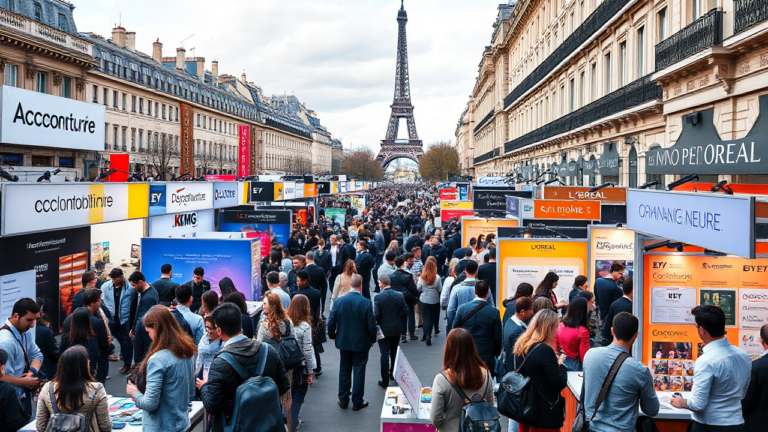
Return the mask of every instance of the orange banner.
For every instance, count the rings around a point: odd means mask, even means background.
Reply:
[[[601,216],[601,203],[597,201],[578,201],[556,200],[534,200],[534,219],[559,219],[582,220],[600,220]]]
[[[595,192],[589,192],[593,188],[587,187],[573,187],[551,186],[544,186],[543,191],[543,199],[552,200],[563,200],[567,199],[576,200],[584,200],[619,203],[626,202],[626,194],[627,188],[615,187],[608,187]]]

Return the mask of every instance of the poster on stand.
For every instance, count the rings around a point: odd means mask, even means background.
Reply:
[[[394,368],[392,373],[398,385],[405,395],[408,402],[414,411],[418,414],[420,403],[421,385],[420,381],[407,360],[402,350],[402,347],[398,347]]]
[[[30,270],[8,275],[0,276],[0,323],[11,317],[14,304],[19,300],[23,298],[27,298],[36,299],[36,272],[33,270]]]
[[[699,305],[713,305],[721,308],[725,314],[726,320],[726,327],[735,327],[737,324],[737,289],[719,288],[715,289],[711,288],[700,288],[699,293]]]
[[[590,245],[589,252],[589,272],[586,276],[588,277],[589,285],[593,286],[596,279],[601,277],[605,277],[609,275],[611,266],[615,263],[621,263],[625,268],[625,276],[632,277],[634,269],[635,233],[629,230],[616,228],[615,226],[609,227],[601,227],[589,226]]]
[[[696,289],[687,287],[652,287],[651,294],[651,322],[655,324],[696,324],[691,311],[696,305]]]
[[[325,214],[325,218],[327,225],[331,227],[335,234],[341,229],[345,227],[346,217],[346,213],[345,209],[333,208],[324,209]]]

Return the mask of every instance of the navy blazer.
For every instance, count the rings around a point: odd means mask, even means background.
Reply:
[[[745,421],[745,432],[750,432],[765,431],[765,426],[768,422],[768,354],[752,363],[750,383],[747,390],[746,396],[742,401],[742,408]]]
[[[381,328],[384,335],[388,337],[395,337],[405,333],[402,323],[403,317],[407,316],[409,310],[402,293],[389,288],[384,290],[379,294],[374,297],[375,311],[375,320]]]
[[[467,330],[472,336],[475,342],[476,348],[479,355],[491,368],[494,363],[490,360],[500,355],[502,344],[502,327],[499,310],[489,305],[482,308],[481,310],[465,321],[464,317],[470,314],[470,312],[478,306],[481,301],[476,299],[471,302],[462,305],[458,308],[454,322],[454,327],[461,327]],[[459,326],[456,326],[456,323],[463,323]]]
[[[613,302],[621,298],[623,295],[622,289],[618,285],[612,278],[601,277],[596,279],[594,286],[594,291],[595,299],[601,319],[604,321]]]
[[[351,290],[348,294],[337,298],[334,302],[327,324],[329,338],[335,341],[336,348],[340,350],[363,352],[367,352],[376,341],[377,329],[373,313],[371,300],[364,298],[358,291]]]

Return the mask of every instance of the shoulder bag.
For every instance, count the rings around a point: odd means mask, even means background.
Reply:
[[[522,424],[531,424],[536,418],[536,407],[534,399],[533,389],[529,377],[523,376],[520,372],[525,363],[530,356],[542,344],[538,344],[531,349],[519,367],[516,365],[516,357],[513,358],[513,365],[514,369],[505,375],[501,380],[496,395],[498,408],[500,413]],[[514,352],[509,354],[514,356]]]
[[[623,351],[616,359],[610,369],[603,383],[595,403],[593,414],[588,421],[586,420],[584,403],[585,393],[585,378],[582,383],[582,389],[579,401],[579,405],[572,429],[573,432],[588,432],[590,423],[593,421],[596,414],[604,400],[609,389],[619,370],[623,363],[630,355]]]

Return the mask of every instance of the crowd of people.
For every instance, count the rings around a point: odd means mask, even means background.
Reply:
[[[362,209],[334,198],[323,198],[322,208],[344,208],[345,220],[327,219],[323,211],[308,218],[307,226],[296,226],[286,244],[273,243],[262,268],[261,308],[253,309],[228,277],[221,279],[213,291],[202,267],[193,270],[193,279],[183,284],[174,283],[172,265],[143,271],[158,272],[160,278],[150,283],[141,271],[126,276],[119,267],[104,275],[86,271],[58,343],[48,321],[46,300],[19,299],[0,333],[0,431],[16,430],[35,419],[37,430],[44,431],[63,413],[81,413],[94,431],[115,428],[104,385],[114,372],[129,376],[125,390],[142,414],[139,421],[146,430],[186,431],[189,427],[189,402],[203,401],[212,431],[223,431],[233,424],[252,425],[253,430],[300,430],[301,409],[311,385],[323,373],[322,356],[329,338],[339,352],[338,407],[355,411],[366,409],[365,378],[370,349],[378,344],[380,357],[378,385],[386,389],[394,381],[393,370],[399,345],[422,342],[427,347],[444,331],[446,336],[441,372],[434,378],[431,420],[438,431],[458,431],[467,401],[475,396],[493,405],[495,384],[513,371],[531,379],[536,417],[520,423],[510,418],[509,431],[559,431],[565,423],[562,393],[570,370],[584,373],[583,405],[592,431],[633,430],[640,409],[650,417],[660,410],[649,367],[621,353],[629,353],[638,333],[639,319],[632,315],[633,282],[621,263],[614,263],[609,275],[590,283],[585,276],[577,276],[566,300],[557,297],[558,274],[548,272],[536,287],[523,282],[508,299],[497,298],[496,238],[491,234],[462,242],[460,226],[456,220],[437,222],[439,202],[436,184],[385,185],[368,192],[369,204]],[[726,343],[724,314],[715,306],[700,306],[693,311],[704,349],[696,364],[694,393],[689,399],[675,397],[670,403],[693,411],[693,431],[760,430],[766,423],[768,360],[752,364],[744,353]],[[609,371],[618,358],[622,363],[606,400],[595,403]],[[768,350],[768,326],[760,334]],[[110,362],[121,361],[118,370],[110,372]]]

